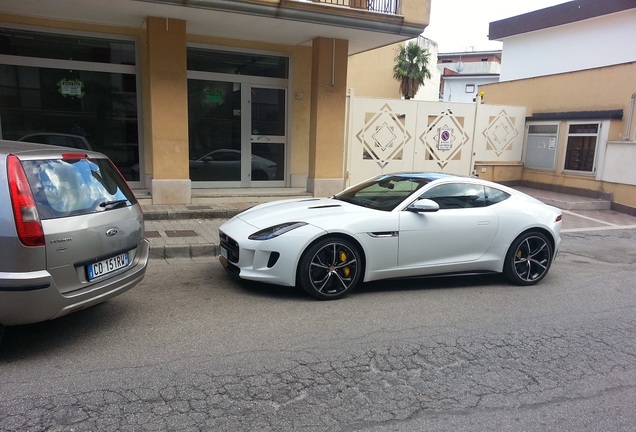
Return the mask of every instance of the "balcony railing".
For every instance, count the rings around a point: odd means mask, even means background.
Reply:
[[[365,9],[369,11],[396,15],[399,11],[399,4],[400,0],[310,0],[316,3],[323,3],[354,8],[357,9]]]

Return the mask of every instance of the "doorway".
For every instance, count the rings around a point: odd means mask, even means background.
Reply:
[[[288,146],[288,62],[287,58],[260,54],[220,52],[198,48],[189,48],[188,55],[189,172],[193,188],[285,187]]]

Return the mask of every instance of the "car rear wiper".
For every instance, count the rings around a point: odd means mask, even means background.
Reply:
[[[105,201],[103,202],[98,205],[106,210],[114,209],[122,205],[123,203],[124,205],[129,201],[125,199],[121,199],[123,200]]]

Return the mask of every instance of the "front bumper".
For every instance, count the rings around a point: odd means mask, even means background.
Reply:
[[[327,232],[309,224],[300,227],[268,240],[250,240],[248,237],[259,229],[235,217],[223,224],[220,228],[220,234],[222,253],[219,257],[221,264],[233,275],[242,279],[287,286],[296,286],[296,270],[302,253],[310,243]]]

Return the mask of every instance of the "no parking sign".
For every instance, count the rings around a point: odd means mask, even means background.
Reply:
[[[439,150],[450,150],[451,148],[451,144],[452,128],[440,128],[439,132],[438,147]]]

